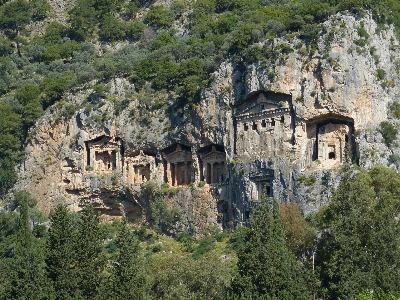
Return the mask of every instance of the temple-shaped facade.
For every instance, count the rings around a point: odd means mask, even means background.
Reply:
[[[107,136],[101,136],[97,138],[89,141],[85,142],[86,150],[86,158],[85,156],[86,171],[96,171],[104,173],[117,171],[121,171],[121,141],[122,140]]]
[[[226,155],[223,149],[223,146],[211,145],[213,146],[205,147],[199,151],[200,155],[201,163],[201,179],[208,184],[221,183],[227,180],[228,174],[228,170],[226,166]],[[216,147],[220,148],[218,151]]]
[[[284,143],[290,141],[292,132],[291,121],[292,123],[289,105],[292,96],[286,94],[267,92],[259,92],[246,100],[235,108],[236,134],[236,153],[239,157],[244,156],[254,156],[252,155],[269,156],[280,155],[284,153],[285,149]]]
[[[187,185],[193,181],[192,159],[192,155],[189,147],[179,144],[177,144],[163,150],[164,168],[164,180],[173,186]]]
[[[153,176],[151,175],[154,171],[155,167],[155,162],[156,158],[152,155],[146,155],[142,150],[138,150],[140,151],[133,154],[129,154],[129,156],[125,157],[126,173],[126,181],[130,184],[141,184],[151,180]]]

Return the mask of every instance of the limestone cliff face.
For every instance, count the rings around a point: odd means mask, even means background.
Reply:
[[[351,15],[336,15],[323,24],[327,31],[318,41],[318,50],[309,56],[295,35],[289,39],[275,39],[273,43],[276,49],[282,49],[282,44],[290,46],[294,51],[279,52],[278,60],[258,62],[243,68],[229,62],[223,63],[214,74],[214,79],[210,87],[201,92],[201,99],[196,109],[180,111],[148,110],[140,100],[128,98],[133,86],[124,79],[113,79],[107,100],[94,96],[91,83],[80,90],[65,96],[66,102],[81,107],[71,118],[62,115],[66,109],[57,104],[47,111],[32,131],[26,147],[26,159],[19,169],[19,180],[14,189],[28,189],[39,201],[39,207],[47,213],[59,203],[64,203],[74,210],[80,210],[82,206],[92,202],[106,220],[127,215],[131,221],[150,221],[149,207],[155,197],[163,195],[168,207],[180,209],[182,216],[175,229],[190,228],[198,229],[217,224],[227,228],[246,221],[257,204],[263,191],[282,201],[294,201],[299,203],[306,214],[327,203],[338,180],[338,170],[344,159],[346,146],[361,166],[368,167],[375,163],[392,164],[388,156],[398,153],[398,149],[389,149],[385,144],[379,131],[380,122],[388,119],[388,105],[398,98],[400,82],[396,67],[399,45],[392,28],[376,31],[377,24],[368,16],[360,20]],[[162,194],[159,190],[166,183],[175,191]],[[363,28],[369,35],[360,37],[358,28]]]

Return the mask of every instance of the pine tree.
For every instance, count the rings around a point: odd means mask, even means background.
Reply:
[[[120,300],[128,299],[144,299],[146,280],[144,270],[144,265],[141,256],[139,243],[135,235],[131,232],[126,223],[125,219],[117,236],[117,245],[119,249],[119,254],[113,269],[113,299],[122,299]]]
[[[52,280],[55,292],[55,299],[74,299],[77,287],[76,274],[76,255],[74,247],[76,237],[71,216],[66,206],[60,205],[55,210],[51,217],[51,226],[49,230],[49,239],[47,245],[47,256],[46,260],[48,277]]]
[[[102,249],[103,233],[99,226],[99,218],[90,204],[84,208],[79,219],[77,229],[76,253],[77,261],[77,279],[79,292],[83,298],[90,299],[94,299],[97,295],[101,280],[101,272],[104,268],[105,264],[105,260],[102,254]]]
[[[261,204],[256,210],[250,221],[250,225],[245,232],[245,245],[238,251],[238,274],[234,279],[232,283],[231,294],[232,298],[237,299],[310,299],[310,295],[307,289],[305,273],[301,265],[285,245],[284,235],[280,216],[278,203],[275,199],[274,201],[272,214],[266,200],[264,197]]]
[[[400,176],[396,171],[382,166],[375,166],[369,171],[362,170],[352,175],[350,169],[346,170],[339,186],[333,197],[332,201],[322,214],[320,223],[322,229],[324,229],[322,237],[319,241],[317,251],[317,264],[321,272],[322,285],[326,288],[331,299],[353,299],[355,295],[367,289],[376,291],[380,290],[385,293],[400,294],[399,284],[400,280],[400,225],[397,219],[400,208]]]
[[[1,272],[6,283],[4,283],[4,289],[2,297],[6,299],[52,299],[51,287],[45,275],[44,248],[43,240],[35,239],[32,234],[32,230],[29,224],[29,209],[28,204],[32,199],[29,193],[22,191],[15,195],[20,208],[19,227],[16,239],[15,248],[8,253],[8,257],[3,257],[2,268]]]

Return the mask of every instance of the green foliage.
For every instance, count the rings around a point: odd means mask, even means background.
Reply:
[[[278,205],[275,199],[272,213],[265,197],[263,197],[261,205],[259,205],[250,220],[250,227],[244,230],[244,245],[238,250],[238,273],[232,283],[231,295],[241,299],[261,299],[266,296],[270,299],[309,299],[310,295],[307,288],[305,271],[285,245],[284,235]]]
[[[102,296],[106,299],[108,297],[114,299],[144,299],[146,284],[146,279],[144,271],[144,262],[140,254],[140,248],[138,240],[134,234],[127,226],[125,221],[124,221],[118,233],[116,240],[116,244],[119,250],[119,253],[115,261],[114,267],[112,269],[112,275],[109,288],[106,292],[107,293],[107,297]]]
[[[392,124],[387,121],[383,121],[380,123],[380,127],[382,135],[385,140],[385,143],[389,146],[391,146],[396,139],[397,139],[398,129],[392,125]]]
[[[50,46],[45,49],[43,55],[46,62],[50,62],[59,59],[72,59],[74,55],[74,52],[80,52],[81,50],[81,46],[78,42],[69,40],[68,40],[63,43],[59,44],[55,44]]]
[[[101,279],[100,272],[104,269],[105,263],[104,257],[102,253],[102,242],[104,237],[99,225],[99,218],[94,211],[92,206],[86,206],[83,210],[77,224],[76,253],[77,258],[76,262],[79,267],[76,273],[77,288],[81,296],[88,299],[92,299],[98,295]]]
[[[10,41],[4,37],[0,36],[0,56],[7,56],[7,55],[12,53],[13,49],[12,45]]]
[[[383,80],[385,78],[386,74],[385,70],[381,69],[378,69],[377,72],[377,80]]]
[[[70,12],[70,22],[71,26],[70,35],[73,38],[78,41],[83,41],[87,38],[90,37],[94,30],[95,26],[97,22],[97,13],[94,7],[95,1],[93,0],[78,0],[73,8]]]
[[[398,102],[393,102],[389,107],[389,111],[394,117],[399,118],[400,118],[400,103]]]
[[[167,232],[173,229],[176,223],[181,220],[182,216],[182,212],[178,209],[174,208],[171,209],[167,208],[166,204],[163,198],[157,196],[154,201],[150,206],[150,213],[152,221],[155,226],[158,226],[161,231],[165,231]]]
[[[198,259],[202,257],[208,252],[215,248],[215,238],[211,236],[206,236],[200,240],[198,246],[195,248],[193,253],[192,256],[194,259]]]
[[[219,256],[213,255],[206,256],[197,260],[182,256],[170,256],[163,254],[154,258],[151,263],[149,269],[151,290],[151,294],[154,299],[178,300],[193,299],[211,299],[220,300],[225,299],[225,290],[229,285],[231,277],[230,272],[231,272],[229,262],[223,261]]]
[[[322,284],[328,291],[326,299],[350,299],[365,290],[377,291],[381,289],[386,293],[400,294],[398,269],[400,256],[399,252],[400,247],[398,238],[400,227],[397,219],[398,215],[397,211],[400,207],[399,190],[400,177],[396,171],[382,166],[375,166],[370,171],[360,170],[355,174],[346,166],[339,186],[333,197],[332,202],[320,213],[319,220],[323,235],[318,243],[317,252],[317,264],[320,268]]]
[[[152,6],[145,16],[145,20],[149,25],[153,26],[158,29],[166,28],[171,26],[175,19],[175,16],[172,10],[168,8],[166,8],[162,6],[156,5],[158,6]]]
[[[75,249],[76,237],[76,233],[74,229],[74,224],[70,213],[66,207],[59,205],[51,215],[51,226],[49,230],[49,237],[47,245],[47,250],[46,261],[48,276],[51,281],[55,291],[55,299],[73,299],[77,292],[77,286],[78,282],[76,277],[78,266],[76,266],[77,259]]]
[[[48,16],[48,15],[51,10],[51,6],[47,0],[34,0],[30,2],[31,13],[32,17],[37,18],[35,19],[41,20]]]
[[[29,6],[28,2],[24,0],[17,0],[15,1],[9,2],[0,7],[0,28],[4,29],[7,31],[11,31],[18,34],[29,21],[31,17]]]
[[[34,238],[29,222],[29,203],[32,203],[32,197],[26,192],[22,191],[15,195],[17,201],[20,207],[19,225],[15,240],[15,244],[10,247],[7,253],[1,253],[0,271],[3,281],[0,285],[0,290],[4,295],[4,299],[45,299],[51,291],[51,287],[45,275],[45,271],[43,242]]]
[[[42,92],[41,100],[42,99],[43,108],[46,108],[51,105],[56,101],[60,99],[65,90],[71,86],[74,82],[75,78],[73,74],[69,73],[62,73],[60,74],[52,74],[46,77],[40,84],[40,88]]]
[[[116,17],[110,14],[106,14],[103,18],[100,34],[100,36],[103,40],[108,41],[112,41],[110,42],[121,40],[125,37],[126,33],[125,32],[125,24],[117,19]]]

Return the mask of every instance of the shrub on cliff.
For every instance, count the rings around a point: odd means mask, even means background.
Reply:
[[[382,135],[386,144],[389,146],[391,146],[396,139],[397,139],[398,129],[396,128],[390,123],[386,121],[384,121],[380,123],[380,127]]]

